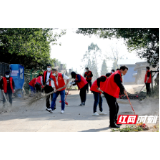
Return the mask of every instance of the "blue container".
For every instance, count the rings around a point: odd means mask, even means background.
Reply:
[[[10,75],[13,79],[15,84],[15,90],[20,89],[22,89],[24,82],[24,67],[22,65],[18,64],[10,64],[10,72],[11,70]]]

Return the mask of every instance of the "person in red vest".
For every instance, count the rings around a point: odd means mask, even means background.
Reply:
[[[8,95],[10,106],[12,106],[12,93],[16,92],[15,91],[15,84],[12,77],[10,77],[9,73],[11,72],[7,71],[5,73],[5,77],[2,77],[1,81],[0,82],[0,87],[2,91],[6,96],[7,97]],[[3,107],[5,107],[5,103],[6,101],[4,95],[3,96]]]
[[[81,102],[80,106],[81,106],[85,105],[86,99],[86,95],[88,82],[86,81],[84,77],[83,77],[79,74],[74,73],[76,72],[71,72],[71,77],[75,79],[73,82],[70,83],[73,85],[77,85],[79,90],[80,90],[80,96]]]
[[[36,77],[35,86],[35,88],[37,93],[40,92],[41,92],[41,88],[43,88],[43,76],[44,75],[40,74]]]
[[[150,84],[152,81],[151,74],[150,67],[146,67],[146,72],[144,80],[145,86],[146,84],[147,95],[150,96],[151,92],[150,88]]]
[[[35,92],[35,88],[36,78],[34,78],[29,82],[29,86],[31,90],[31,96],[33,96]]]
[[[114,128],[118,128],[121,126],[116,124],[117,120],[117,115],[119,110],[119,106],[116,100],[116,98],[119,98],[119,94],[121,94],[119,93],[127,95],[127,93],[122,83],[122,75],[125,75],[127,73],[128,69],[126,66],[122,66],[121,65],[120,70],[118,70],[113,73],[112,74],[104,84],[101,90],[104,92],[104,95],[108,104],[110,113],[110,127]]]
[[[51,64],[47,64],[47,69],[48,70],[44,71],[43,76],[43,80],[44,90],[46,94],[52,92],[53,90],[52,86],[51,85],[51,81],[50,76],[52,75]],[[53,94],[52,94],[48,96],[46,96],[46,110],[50,108],[50,97],[52,100]]]
[[[84,73],[84,77],[86,77],[86,81],[88,82],[87,90],[87,94],[89,91],[89,85],[91,89],[92,82],[92,78],[93,76],[92,72],[88,69],[88,67],[85,68],[86,72]]]
[[[59,94],[61,95],[61,111],[62,115],[64,113],[65,105],[65,90],[69,82],[69,77],[64,74],[60,73],[58,73],[57,69],[52,69],[53,74],[51,76],[51,85],[54,89],[54,91],[51,105],[50,109],[47,109],[47,111],[51,112],[52,114],[55,109],[55,106],[56,100]],[[66,79],[66,84],[65,82]]]
[[[103,101],[101,95],[103,92],[101,89],[103,86],[105,82],[111,74],[110,73],[108,74],[107,72],[106,76],[102,75],[101,77],[97,78],[98,79],[94,81],[90,89],[92,92],[94,96],[94,100],[93,111],[93,116],[98,116],[99,114],[103,115],[107,115],[105,114],[107,113],[103,112],[102,103]],[[99,103],[99,109],[100,111],[98,115],[97,111],[97,106]]]

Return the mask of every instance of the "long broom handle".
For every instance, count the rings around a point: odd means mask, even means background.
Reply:
[[[142,90],[145,86],[145,84],[141,89],[137,95],[139,95]],[[154,77],[156,73],[151,77],[153,78]],[[147,81],[146,80],[146,82],[147,82]]]
[[[129,102],[134,113],[135,116],[135,112],[132,105],[128,96],[129,95],[126,95]]]
[[[7,103],[9,103],[3,90],[2,91],[3,95]]]
[[[69,89],[70,91],[72,84],[68,90],[68,92],[65,98],[65,102],[67,97],[67,96],[69,92]]]
[[[66,87],[64,86],[60,88],[55,91],[58,91],[62,89]],[[44,96],[47,96],[51,94],[55,92],[53,91],[49,93]]]
[[[145,84],[141,89],[137,95],[139,95],[142,90],[145,86]]]

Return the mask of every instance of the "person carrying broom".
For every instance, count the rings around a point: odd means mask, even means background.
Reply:
[[[74,81],[70,83],[73,85],[77,85],[79,90],[80,90],[80,91],[79,95],[80,93],[81,104],[78,106],[85,106],[86,99],[86,95],[88,84],[89,83],[85,80],[86,79],[79,74],[75,74],[77,73],[72,71],[71,73],[71,77],[76,80],[74,80]]]
[[[109,114],[110,118],[110,126],[108,127],[115,128],[120,128],[120,126],[116,124],[117,120],[117,115],[119,110],[119,106],[116,100],[116,98],[120,98],[119,97],[120,92],[122,94],[126,94],[124,95],[128,96],[127,93],[127,92],[124,87],[122,83],[122,74],[125,75],[127,73],[128,69],[126,66],[122,66],[121,65],[120,70],[116,71],[113,73],[111,75],[108,79],[104,84],[102,88],[101,89],[104,93],[104,95],[108,104],[109,108],[110,116]]]
[[[109,73],[107,73],[106,76],[103,75],[95,80],[92,85],[90,89],[92,92],[94,97],[93,112],[93,116],[98,116],[99,114],[103,115],[107,115],[105,114],[107,113],[103,112],[102,103],[103,102],[101,94],[104,92],[100,89],[103,87],[103,86],[105,82],[111,74]],[[97,111],[97,107],[99,103],[99,111],[100,111],[98,115]]]
[[[50,77],[52,75],[51,64],[47,64],[47,69],[48,70],[44,71],[43,76],[43,82],[45,94],[50,94],[48,93],[53,92],[53,87],[52,89]],[[50,109],[50,97],[52,100],[53,94],[50,95],[46,96],[46,110],[49,109]]]
[[[51,105],[51,107],[46,109],[48,110],[46,111],[53,113],[53,112],[55,108],[55,106],[56,100],[59,94],[61,95],[61,111],[62,115],[64,113],[65,105],[65,90],[69,82],[69,77],[64,74],[60,73],[58,73],[57,69],[52,69],[52,73],[50,77],[51,79],[51,86],[53,87],[54,91],[52,100]],[[66,79],[66,84],[65,82]]]

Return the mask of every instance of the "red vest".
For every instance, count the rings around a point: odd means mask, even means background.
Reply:
[[[116,98],[119,98],[120,89],[114,81],[114,77],[116,73],[117,75],[117,72],[120,76],[121,82],[122,82],[121,72],[119,71],[120,70],[116,71],[113,73],[112,74],[108,79],[109,80],[105,81],[105,83],[102,88],[102,92],[103,91],[108,94]]]
[[[36,83],[39,83],[42,87],[41,79],[42,81],[42,76],[40,76],[36,78]]]
[[[4,76],[2,79],[3,79],[3,87],[4,93],[7,93],[7,80]],[[12,77],[9,78],[10,85],[12,92],[13,94],[14,92],[12,82],[13,78],[12,80]]]
[[[85,80],[85,78],[80,75],[81,79],[81,81],[80,82],[76,82],[79,89],[83,88],[88,82]],[[76,74],[76,79],[74,80],[78,80],[78,79]]]
[[[87,71],[89,72],[85,72],[86,78],[86,80],[92,80],[92,77],[88,77],[86,76],[91,76],[91,71]]]
[[[46,77],[47,71],[44,71],[43,75],[44,81],[44,83],[46,83]],[[51,86],[51,80],[49,80],[49,86]],[[52,70],[50,73],[50,77],[52,74]],[[46,84],[44,84],[44,85],[45,85]]]
[[[58,88],[62,88],[65,84],[65,82],[63,78],[62,73],[58,73],[58,87],[57,85],[55,76],[51,75],[52,80],[53,79],[56,89],[57,91]],[[67,88],[64,88],[60,90],[58,91],[62,91],[66,89]]]
[[[94,81],[90,89],[91,91],[97,92],[101,94],[102,92],[98,91],[97,88],[99,87],[97,86],[97,80]],[[106,81],[103,82],[100,82],[100,89],[102,89],[104,84],[105,84]],[[103,77],[106,77],[106,80],[107,80],[107,77],[106,76],[103,76]],[[102,76],[101,76],[102,77]]]
[[[33,78],[29,83],[30,86],[34,87],[36,82],[36,78]]]
[[[150,76],[147,82],[147,83],[151,83],[152,79],[151,77],[151,73],[150,70],[147,70],[145,76],[144,83],[146,83],[147,77],[148,72],[150,72]]]

